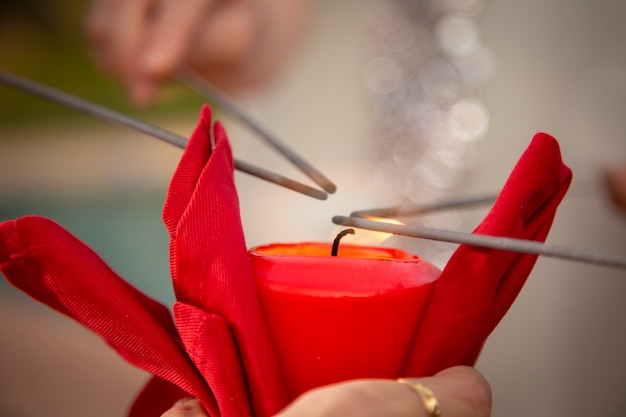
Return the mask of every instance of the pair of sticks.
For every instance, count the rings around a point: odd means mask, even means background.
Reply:
[[[546,256],[587,263],[618,268],[626,269],[626,256],[563,246],[534,241],[461,232],[410,225],[401,225],[372,220],[367,217],[398,217],[424,214],[454,208],[474,206],[492,203],[497,198],[495,194],[485,196],[475,196],[452,199],[426,205],[420,205],[410,204],[399,206],[356,211],[349,216],[335,216],[332,220],[335,224],[352,227],[411,237],[461,244],[493,249]]]
[[[459,232],[416,226],[391,224],[368,219],[365,217],[393,217],[422,214],[434,211],[458,207],[465,207],[493,202],[495,195],[450,200],[428,205],[409,205],[357,211],[348,216],[336,216],[331,220],[336,224],[406,236],[509,251],[547,256],[619,268],[626,268],[626,256],[618,255],[548,244],[540,242]],[[240,160],[235,159],[235,169],[317,199],[326,200],[328,193],[336,192],[336,186],[326,177],[277,138],[245,114],[231,99],[192,70],[184,69],[178,75],[179,81],[198,93],[216,103],[223,109],[234,116],[295,165],[322,189],[315,188]],[[0,71],[0,82],[6,85],[54,103],[95,117],[115,124],[131,128],[174,145],[180,148],[185,148],[187,139],[159,127],[140,121],[108,108],[1,70]]]
[[[320,172],[277,138],[255,122],[236,106],[222,93],[205,82],[201,82],[201,77],[191,70],[186,70],[179,75],[179,79],[188,86],[204,95],[224,108],[254,131],[269,144],[295,165],[319,186],[321,190],[299,182],[241,160],[235,159],[234,164],[236,169],[240,171],[320,200],[325,200],[328,193],[334,193],[337,187]],[[8,86],[67,108],[90,115],[102,120],[115,124],[133,129],[164,141],[180,148],[186,148],[187,139],[164,129],[133,118],[111,109],[50,87],[42,85],[0,69],[0,82]]]

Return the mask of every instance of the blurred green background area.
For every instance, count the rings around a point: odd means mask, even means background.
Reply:
[[[129,104],[120,85],[97,69],[89,56],[89,51],[83,31],[83,22],[88,2],[75,0],[56,1],[34,0],[0,1],[0,68],[33,80],[132,115],[149,117],[187,111],[196,112],[204,100],[179,86],[170,84],[161,94],[159,102],[148,110],[138,110]],[[0,125],[17,125],[35,120],[44,120],[79,117],[75,113],[0,85]]]
[[[39,215],[54,220],[73,234],[92,249],[124,279],[141,289],[145,293],[169,306],[174,302],[174,298],[169,271],[168,236],[161,220],[161,211],[164,192],[144,192],[129,194],[104,193],[100,197],[64,199],[44,198],[17,198],[0,201],[0,221],[28,215]],[[23,298],[16,290],[12,289],[4,279],[0,279],[0,295]]]

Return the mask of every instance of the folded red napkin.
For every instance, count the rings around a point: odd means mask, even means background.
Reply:
[[[270,417],[287,404],[286,395],[256,295],[240,220],[237,194],[233,181],[233,160],[224,129],[218,122],[214,126],[215,149],[210,150],[211,111],[205,106],[199,125],[192,136],[170,185],[163,212],[164,221],[171,238],[170,255],[172,276],[177,300],[173,307],[174,320],[167,308],[147,297],[119,277],[89,248],[53,221],[38,216],[29,216],[0,223],[0,269],[10,282],[36,299],[80,322],[101,336],[130,363],[155,375],[130,409],[130,416],[158,416],[184,395],[198,398],[212,417]],[[536,256],[460,246],[439,279],[425,317],[417,333],[412,353],[407,360],[406,375],[426,375],[455,364],[474,362],[485,339],[510,306],[531,270]],[[561,163],[557,142],[548,135],[538,133],[518,164],[490,213],[475,232],[540,240],[545,239],[557,207],[567,188],[571,171]]]
[[[286,397],[279,375],[272,346],[267,334],[254,287],[239,215],[238,200],[233,180],[233,160],[224,129],[218,122],[214,126],[215,150],[210,149],[211,112],[208,107],[203,109],[200,123],[191,138],[171,183],[163,213],[164,222],[171,237],[170,253],[173,282],[177,300],[173,307],[174,322],[167,308],[150,299],[117,276],[92,250],[51,220],[32,216],[0,223],[0,268],[10,282],[33,297],[80,322],[101,336],[129,362],[155,375],[131,410],[130,416],[158,416],[184,395],[199,398],[211,416],[271,416],[286,405]]]
[[[536,255],[525,254],[461,245],[447,263],[435,285],[432,297],[416,335],[412,351],[405,370],[406,375],[430,375],[448,367],[460,364],[473,365],[477,359],[485,340],[508,310],[523,286],[537,259]],[[491,210],[473,233],[477,234],[501,236],[545,242],[558,206],[568,189],[572,175],[571,170],[562,163],[558,142],[546,133],[537,133],[510,175]]]

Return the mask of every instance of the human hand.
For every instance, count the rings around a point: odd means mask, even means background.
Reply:
[[[626,214],[626,165],[622,165],[621,167],[617,167],[611,168],[606,171],[605,178],[606,184],[612,200],[616,207],[624,213]]]
[[[410,387],[392,380],[357,380],[315,389],[301,396],[275,417],[343,417],[347,416],[372,417],[430,417],[418,394]],[[442,417],[489,417],[491,410],[491,392],[488,382],[472,367],[458,366],[443,371],[432,377],[419,378],[419,382],[432,390],[439,403]]]
[[[348,416],[371,417],[430,417],[418,394],[410,387],[392,380],[367,380],[363,379],[335,384],[312,390],[304,394],[283,410],[275,417],[343,417]],[[488,382],[474,368],[463,366],[456,366],[443,371],[432,377],[420,378],[419,382],[432,390],[439,403],[442,417],[489,417],[491,413],[491,391]],[[162,417],[202,417],[206,416],[197,400],[187,399],[166,412]]]
[[[174,75],[181,66],[188,65],[214,83],[226,89],[240,89],[258,85],[269,80],[283,62],[307,19],[309,0],[222,0],[191,0],[183,2],[176,0],[92,0],[85,24],[93,55],[98,65],[121,81],[132,101],[139,105],[147,105],[153,102],[160,84]]]

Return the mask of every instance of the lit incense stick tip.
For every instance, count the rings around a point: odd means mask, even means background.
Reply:
[[[619,268],[626,268],[626,256],[615,254],[589,251],[582,249],[547,244],[542,242],[467,233],[409,225],[401,225],[379,222],[355,217],[335,216],[332,220],[334,224],[384,232],[411,237],[427,239],[508,251],[548,256],[589,263]]]

